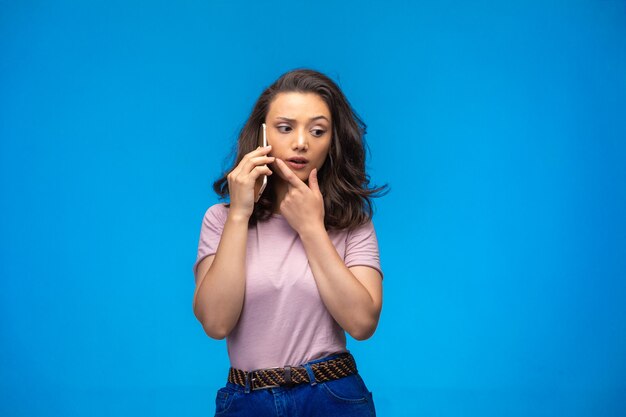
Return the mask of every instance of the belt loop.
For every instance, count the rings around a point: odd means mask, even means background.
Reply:
[[[286,384],[284,384],[288,387],[292,387],[293,385],[292,377],[291,373],[292,369],[291,366],[285,366],[284,369],[284,376]]]
[[[303,365],[306,370],[310,380],[310,385],[313,386],[317,384],[315,377],[310,365],[307,363],[306,363]]]
[[[250,393],[252,383],[251,380],[253,376],[253,372],[251,371],[246,371],[245,374],[245,386],[244,391],[246,394]]]

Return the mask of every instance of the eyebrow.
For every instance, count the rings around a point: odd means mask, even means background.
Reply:
[[[320,116],[316,116],[309,119],[311,121],[319,119],[324,119],[329,122],[328,118],[322,115],[318,115]],[[290,122],[294,122],[297,120],[281,116],[278,116],[277,119],[280,119],[285,120]]]

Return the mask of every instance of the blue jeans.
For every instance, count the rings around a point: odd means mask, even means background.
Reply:
[[[330,381],[322,382],[316,382],[310,365],[319,362],[331,359],[340,355],[334,354],[329,356],[311,361],[301,366],[305,367],[309,376],[311,383],[303,383],[290,387],[280,387],[251,390],[239,385],[227,381],[226,385],[217,391],[216,400],[216,417],[240,417],[247,416],[262,417],[266,416],[279,417],[288,417],[293,416],[304,417],[363,416],[376,417],[372,394],[368,389],[358,373]]]

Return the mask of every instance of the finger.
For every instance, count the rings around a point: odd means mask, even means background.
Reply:
[[[244,155],[232,172],[234,176],[236,176],[245,171],[243,168],[248,161],[252,158],[267,155],[271,150],[271,144],[266,147],[259,146],[254,150]],[[250,172],[249,171],[244,172]]]
[[[315,168],[310,172],[309,176],[309,179],[308,184],[312,191],[319,192],[321,193],[320,190],[317,175],[317,168]]]
[[[277,158],[275,165],[277,165],[283,175],[290,185],[295,186],[293,187],[299,188],[306,185],[296,176],[286,164],[283,160]]]
[[[262,156],[258,156],[260,157],[255,157],[248,160],[244,165],[242,169],[242,173],[247,174],[251,172],[256,166],[268,164],[274,162],[275,158],[276,157]]]
[[[264,175],[272,175],[273,172],[266,166],[265,165],[261,165],[256,167],[251,171],[249,175],[251,179],[256,180],[259,176]]]
[[[270,152],[272,148],[272,145],[269,145],[265,147],[261,146],[257,147],[256,149],[246,154],[245,156],[249,157],[253,157],[257,156],[264,155]]]
[[[244,164],[248,162],[250,160],[257,157],[268,156],[268,153],[272,150],[271,145],[266,146],[268,147],[264,147],[260,146],[254,150],[244,155],[244,156],[240,162],[240,164]]]

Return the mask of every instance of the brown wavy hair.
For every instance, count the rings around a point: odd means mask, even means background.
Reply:
[[[388,190],[388,185],[369,188],[370,177],[365,173],[366,144],[364,138],[367,127],[353,109],[337,84],[324,74],[310,69],[295,69],[284,74],[264,90],[256,102],[248,119],[239,134],[234,162],[221,178],[214,182],[213,189],[224,200],[229,194],[227,175],[236,167],[245,155],[258,147],[259,127],[264,123],[271,103],[279,93],[290,92],[315,93],[323,99],[331,112],[332,126],[331,144],[327,158],[318,173],[319,186],[324,199],[325,218],[324,222],[327,229],[350,229],[366,223],[373,217],[374,212],[371,198],[383,196]],[[255,205],[249,223],[250,227],[260,221],[267,220],[275,210],[275,193],[272,176],[268,176],[268,182],[265,190]]]

